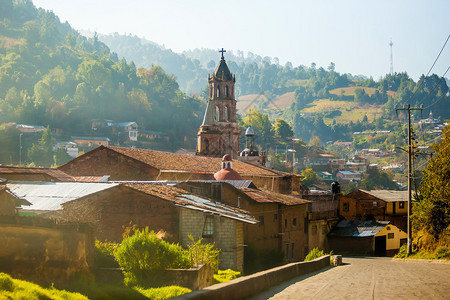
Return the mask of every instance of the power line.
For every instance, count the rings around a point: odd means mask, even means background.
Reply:
[[[439,58],[447,43],[450,38],[450,34],[449,34],[444,44],[439,53],[434,62],[430,68],[427,74],[426,75],[427,78],[429,74],[433,68]],[[421,81],[418,87],[417,86],[413,94],[409,99],[408,102],[410,102],[416,94],[418,90],[419,90],[422,85],[424,81],[425,80]]]

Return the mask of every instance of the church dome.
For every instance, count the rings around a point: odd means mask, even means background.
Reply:
[[[214,174],[214,178],[217,180],[243,180],[243,179],[239,173],[232,169],[222,169]]]
[[[255,134],[253,128],[250,126],[249,125],[245,132],[245,136],[254,136]]]
[[[222,161],[222,169],[214,174],[214,178],[217,180],[243,180],[243,179],[240,174],[231,168],[231,163],[232,159],[231,155],[227,154],[223,156]]]
[[[232,159],[231,155],[227,154],[225,154],[222,159],[222,161],[232,161]]]

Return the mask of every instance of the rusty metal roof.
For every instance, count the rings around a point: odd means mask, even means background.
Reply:
[[[358,221],[342,220],[335,226],[329,234],[329,236],[344,237],[367,237],[374,236],[384,228],[391,222],[387,221],[377,221],[373,220],[363,221]]]
[[[380,199],[386,202],[408,201],[408,192],[406,191],[385,190],[364,190],[360,190],[365,193]]]
[[[31,205],[23,205],[20,207],[24,210],[37,210],[50,211],[62,209],[62,204],[66,202],[70,201],[114,187],[118,185],[113,183],[92,183],[70,182],[18,182],[16,183],[7,184],[7,188],[11,194],[20,199],[28,201]]]
[[[193,195],[186,192],[185,190],[162,183],[155,183],[149,182],[145,183],[142,182],[138,183],[125,183],[126,186],[156,197],[173,202],[175,205],[186,208],[216,214],[228,218],[252,224],[256,224],[257,222],[247,211],[229,206],[218,202],[213,201],[207,198]]]

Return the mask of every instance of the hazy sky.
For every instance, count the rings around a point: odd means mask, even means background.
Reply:
[[[262,56],[278,57],[281,65],[290,60],[295,67],[300,64],[308,66],[313,62],[326,68],[331,62],[335,63],[337,72],[372,76],[376,79],[390,71],[390,39],[393,43],[393,63],[395,72],[406,72],[416,80],[422,74],[427,73],[450,33],[450,0],[328,0],[295,1],[237,0],[220,1],[208,0],[75,0],[33,0],[36,6],[51,10],[63,21],[67,21],[76,29],[86,29],[104,34],[114,33],[136,35],[164,45],[176,52],[198,48],[238,50],[249,51]],[[450,40],[432,72],[442,76],[450,64]]]

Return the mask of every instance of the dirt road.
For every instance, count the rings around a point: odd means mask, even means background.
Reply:
[[[370,299],[450,299],[450,264],[423,262],[395,261],[390,258],[383,258],[367,257],[365,258],[343,258],[343,265],[336,267],[330,267],[319,272],[296,278],[251,298],[252,300],[269,299]]]

